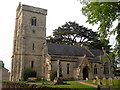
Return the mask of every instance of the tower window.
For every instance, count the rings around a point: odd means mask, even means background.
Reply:
[[[33,51],[34,49],[34,42],[33,44]]]
[[[37,21],[35,17],[34,16],[31,20],[31,24],[32,26],[36,26]]]
[[[34,61],[31,61],[31,68],[35,67],[34,66]]]
[[[94,68],[94,74],[97,74],[97,65],[95,65]]]
[[[67,64],[67,74],[69,74],[69,64]]]

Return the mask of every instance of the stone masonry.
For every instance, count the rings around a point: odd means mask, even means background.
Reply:
[[[93,49],[89,49],[86,47],[82,46],[82,47],[58,44],[51,43],[47,43],[46,40],[46,20],[47,10],[45,9],[40,8],[26,5],[22,4],[22,6],[20,3],[16,11],[16,18],[15,27],[13,49],[12,61],[10,79],[12,81],[16,81],[23,80],[23,78],[22,74],[25,69],[32,69],[36,71],[37,73],[37,77],[39,78],[43,78],[47,80],[50,80],[50,75],[51,71],[56,70],[57,70],[57,61],[59,60],[61,64],[60,71],[63,77],[61,78],[66,79],[70,78],[68,79],[86,80],[95,79],[96,75],[98,78],[107,77],[105,78],[113,77],[113,71],[111,61],[108,54],[103,50]]]
[[[39,77],[43,77],[44,75],[44,58],[43,54],[44,52],[44,48],[46,44],[46,19],[47,11],[48,10],[35,7],[29,6],[23,4],[19,4],[19,5],[16,11],[16,21],[15,25],[14,40],[13,54],[12,59],[12,60],[11,79],[10,77],[11,81],[15,81],[22,80],[22,73],[25,68],[31,68],[37,72],[37,76]]]

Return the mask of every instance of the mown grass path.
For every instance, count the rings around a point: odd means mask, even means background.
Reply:
[[[91,84],[80,81],[79,83],[89,86],[91,86],[97,88],[99,86]]]

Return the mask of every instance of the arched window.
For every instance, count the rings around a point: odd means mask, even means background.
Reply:
[[[102,73],[106,74],[109,74],[109,64],[106,62],[104,65],[104,72]]]
[[[97,74],[97,65],[95,63],[94,70],[94,74]]]
[[[31,24],[32,26],[36,26],[37,20],[34,16],[31,20]]]

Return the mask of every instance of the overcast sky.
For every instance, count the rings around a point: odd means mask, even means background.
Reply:
[[[11,67],[11,60],[13,44],[13,37],[15,25],[16,11],[16,9],[20,1],[23,4],[29,5],[46,9],[48,10],[47,14],[46,25],[47,23],[46,28],[47,36],[50,35],[52,35],[52,30],[53,30],[64,24],[69,21],[75,21],[81,25],[82,25],[89,28],[89,29],[93,29],[95,32],[97,29],[97,25],[95,26],[89,25],[86,21],[87,18],[86,17],[82,15],[81,8],[84,7],[80,4],[79,0],[2,0],[0,3],[0,22],[0,60],[1,60],[5,63],[5,67],[9,69],[10,71]],[[115,43],[114,42],[114,40],[112,36],[111,44]]]

